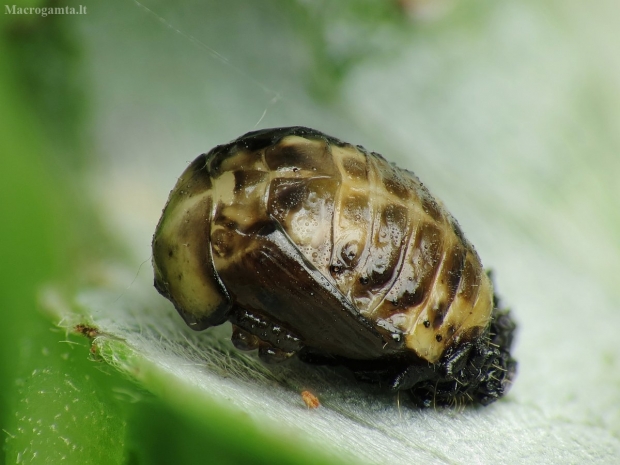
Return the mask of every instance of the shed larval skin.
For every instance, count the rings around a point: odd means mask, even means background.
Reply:
[[[233,343],[242,350],[259,349],[260,357],[269,362],[281,361],[296,353],[306,362],[346,364],[362,379],[389,384],[393,389],[408,389],[419,405],[427,405],[432,394],[433,402],[446,403],[460,399],[489,403],[504,393],[515,372],[516,362],[508,355],[515,326],[508,313],[497,310],[492,285],[473,246],[466,240],[456,221],[412,173],[389,164],[382,156],[307,128],[294,127],[255,131],[198,157],[184,172],[171,194],[153,239],[153,260],[156,288],[171,301],[190,326],[200,330],[230,320],[233,324]]]

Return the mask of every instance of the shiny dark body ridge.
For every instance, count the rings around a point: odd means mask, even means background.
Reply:
[[[470,403],[489,404],[506,393],[515,375],[517,365],[510,352],[516,326],[508,310],[501,310],[490,279],[472,245],[466,240],[457,222],[411,172],[393,166],[380,155],[302,126],[254,131],[198,157],[183,173],[172,191],[152,241],[156,289],[171,301],[189,326],[199,331],[229,321],[233,324],[232,342],[241,350],[257,350],[264,362],[277,363],[295,355],[307,363],[342,365],[350,369],[358,379],[409,393],[418,406]]]

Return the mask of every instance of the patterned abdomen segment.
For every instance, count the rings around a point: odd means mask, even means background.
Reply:
[[[332,225],[340,177],[327,141],[321,138],[309,139],[296,136],[289,136],[265,147],[251,149],[238,142],[223,147],[212,155],[208,167],[212,175],[212,200],[211,243],[215,268],[235,305],[276,324],[286,327],[298,336],[302,344],[348,358],[371,359],[401,350],[403,339],[374,326],[371,321],[361,317],[358,310],[340,293],[329,276],[329,265],[332,252]]]
[[[272,145],[256,150],[245,148],[240,144],[225,146],[211,157],[208,167],[213,179],[212,195],[213,203],[211,236],[214,248],[225,250],[227,237],[232,230],[248,235],[248,239],[267,223],[274,220],[278,221],[294,243],[320,270],[325,271],[331,254],[332,225],[335,196],[340,180],[327,143],[321,140],[310,140],[296,136],[289,136]],[[243,254],[245,249],[230,244],[230,253]]]
[[[219,271],[242,260],[252,246],[253,235],[275,219],[308,262],[332,282],[361,315],[383,331],[405,334],[407,347],[422,358],[432,363],[439,359],[448,346],[476,337],[488,323],[492,308],[492,288],[474,249],[463,236],[455,220],[429,193],[414,174],[389,164],[379,155],[315,132],[299,134],[293,131],[260,148],[244,145],[241,139],[212,156],[208,166],[213,178],[211,237],[215,266]]]
[[[483,269],[478,256],[471,245],[464,237],[457,223],[441,204],[435,200],[414,174],[389,164],[381,156],[375,155],[376,179],[380,179],[388,204],[405,206],[407,210],[409,228],[401,250],[401,260],[382,302],[371,310],[378,325],[400,329],[406,334],[406,345],[422,358],[432,363],[436,362],[448,346],[476,337],[483,328],[487,326],[493,308],[491,284]]]
[[[366,152],[363,148],[344,144],[332,146],[332,154],[340,172],[341,182],[337,196],[333,230],[333,250],[330,271],[340,290],[349,297],[363,315],[373,320],[378,327],[401,331],[406,335],[407,347],[429,362],[436,362],[448,346],[476,337],[489,321],[493,306],[491,284],[474,249],[464,237],[457,223],[441,204],[435,200],[414,174],[391,165],[378,154]]]
[[[332,228],[336,197],[340,183],[340,174],[334,163],[329,142],[319,139],[309,139],[296,136],[289,136],[264,151],[265,163],[272,173],[272,181],[269,189],[267,209],[268,214],[279,222],[290,238],[304,255],[318,270],[327,276],[332,252]]]

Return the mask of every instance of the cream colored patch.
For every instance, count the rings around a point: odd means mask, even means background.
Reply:
[[[325,141],[319,140],[311,140],[296,136],[286,136],[272,150],[279,151],[289,148],[294,148],[309,157],[315,157],[313,163],[319,161],[311,170],[305,161],[298,166],[286,166],[271,173],[270,183],[277,178],[302,179],[307,182],[308,192],[301,202],[301,207],[295,211],[289,211],[280,217],[283,228],[293,242],[311,263],[329,278],[328,271],[332,247],[332,228],[334,212],[334,193],[337,183],[332,180],[333,167],[330,166],[332,162],[324,159],[328,154]],[[268,198],[273,194],[267,188],[265,206],[269,202]],[[269,147],[265,152],[265,157],[269,160]],[[324,185],[321,179],[330,180]],[[319,183],[313,183],[314,179]]]
[[[295,146],[306,146],[304,147],[315,146],[317,147],[326,145],[322,140],[311,140],[299,136],[291,135],[283,138],[281,140],[278,144],[278,148],[285,148]]]
[[[493,308],[493,289],[491,281],[487,275],[484,272],[481,277],[480,287],[477,299],[473,307],[473,310],[470,315],[463,315],[462,319],[463,323],[462,331],[466,330],[473,327],[486,327],[490,320]]]
[[[224,299],[217,284],[216,277],[209,276],[204,271],[206,257],[200,257],[196,250],[200,247],[205,245],[195,243],[203,234],[192,234],[196,227],[207,227],[206,219],[211,212],[206,211],[209,204],[210,191],[184,198],[177,198],[171,210],[166,208],[165,217],[157,232],[154,250],[154,256],[158,258],[156,265],[156,277],[161,280],[178,307],[185,312],[193,315],[198,319],[207,316],[223,303]],[[168,249],[173,251],[172,257],[168,256]]]
[[[443,344],[436,342],[435,333],[432,328],[425,328],[424,321],[429,321],[429,316],[425,307],[423,312],[419,314],[418,318],[411,325],[406,337],[406,346],[413,351],[419,356],[430,363],[434,363],[439,360],[444,350]]]
[[[417,317],[411,314],[406,339],[406,346],[428,362],[435,363],[440,359],[446,348],[454,342],[458,343],[463,334],[475,327],[484,328],[488,325],[493,308],[493,291],[491,283],[487,275],[482,273],[478,296],[474,304],[466,300],[460,298],[458,292],[452,303],[442,323],[438,328],[424,326],[425,321],[433,322],[428,312],[433,307],[447,297],[445,286],[435,285],[431,296],[428,300],[428,304],[420,306],[424,309]],[[456,329],[452,335],[449,331],[451,327]],[[437,335],[441,336],[441,341],[437,340]]]
[[[331,233],[331,223],[333,211],[332,206],[327,204],[324,199],[317,196],[315,192],[311,192],[304,201],[301,209],[292,215],[289,226],[289,232],[298,245],[309,246],[313,248],[317,248],[327,240],[329,240]]]
[[[221,203],[225,205],[232,205],[235,201],[235,177],[233,171],[224,171],[218,178],[213,181],[213,189],[214,203],[216,204]]]

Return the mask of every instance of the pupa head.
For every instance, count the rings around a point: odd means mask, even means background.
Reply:
[[[210,221],[212,204],[211,187],[212,182],[207,165],[207,154],[203,154],[191,163],[181,176],[171,193],[153,237],[152,245],[155,286],[160,293],[171,301],[189,326],[197,330],[221,324],[226,321],[230,307],[230,299],[214,268],[209,238],[211,227]]]

